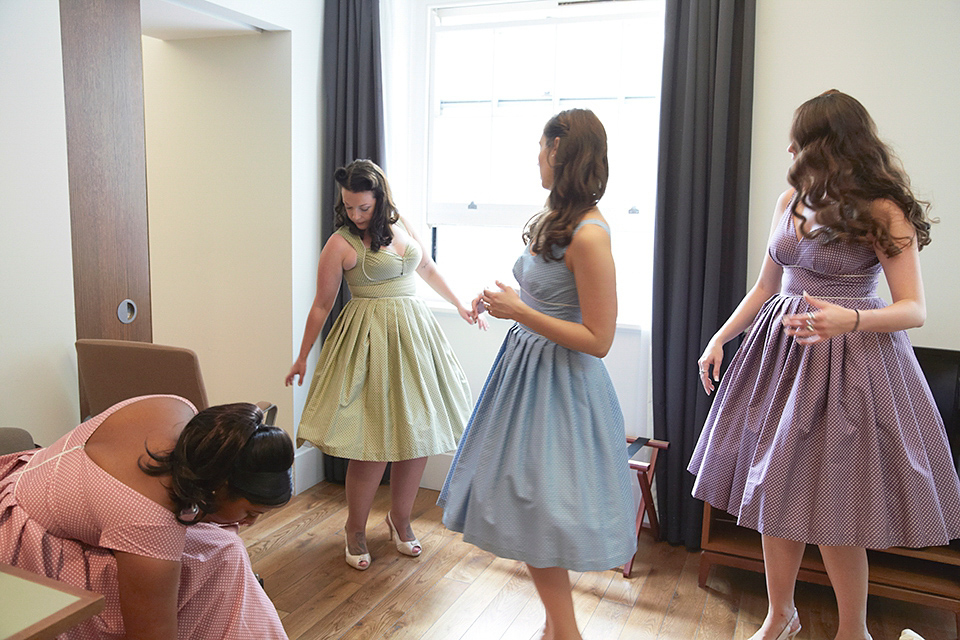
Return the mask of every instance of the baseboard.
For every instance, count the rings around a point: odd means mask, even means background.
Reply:
[[[311,445],[305,445],[296,450],[294,464],[294,480],[295,494],[299,494],[324,480],[322,453],[316,448]],[[449,468],[453,462],[453,452],[429,456],[420,487],[439,491],[442,487]]]
[[[428,458],[427,464],[420,484],[421,488],[433,489],[439,491],[442,487],[453,460],[454,455],[452,452],[435,455]]]
[[[303,445],[295,451],[294,470],[294,494],[299,494],[324,480],[322,458],[320,450],[311,445]]]

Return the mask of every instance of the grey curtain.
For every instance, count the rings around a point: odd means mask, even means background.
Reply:
[[[322,123],[323,139],[321,169],[321,239],[324,245],[334,230],[334,210],[338,187],[333,178],[335,169],[359,158],[369,159],[384,168],[385,155],[380,36],[379,0],[325,0],[322,51]],[[327,481],[344,482],[347,461],[324,455],[324,470]],[[344,305],[349,299],[347,288],[343,285],[322,332],[325,338]]]
[[[670,448],[657,469],[658,504],[663,535],[670,543],[699,548],[702,504],[690,496],[694,476],[685,471],[711,402],[699,384],[696,362],[706,342],[732,312],[745,293],[755,14],[755,0],[667,0],[655,234],[652,342],[654,419],[654,437],[670,441]]]

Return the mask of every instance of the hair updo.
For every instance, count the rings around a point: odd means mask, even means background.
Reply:
[[[224,498],[245,498],[253,504],[271,506],[285,505],[293,493],[290,472],[294,458],[293,445],[288,435],[280,428],[263,424],[263,411],[254,404],[237,403],[210,407],[196,414],[183,429],[173,449],[165,453],[146,452],[151,461],[139,461],[140,469],[152,476],[170,476],[168,493],[174,504],[178,520],[184,524],[197,523],[203,515],[215,512]],[[190,511],[195,505],[199,511],[194,518],[184,519],[181,512]]]

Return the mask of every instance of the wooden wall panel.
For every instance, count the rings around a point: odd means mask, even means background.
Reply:
[[[68,161],[73,253],[77,337],[152,341],[146,196],[146,180],[140,11],[139,0],[60,0]],[[133,322],[125,325],[118,319],[117,308],[126,298],[135,302],[138,314]]]

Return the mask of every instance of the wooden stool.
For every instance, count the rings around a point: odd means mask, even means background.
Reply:
[[[641,492],[635,523],[635,533],[638,539],[643,525],[645,514],[649,522],[649,528],[654,538],[659,540],[660,536],[659,524],[651,491],[651,485],[653,480],[658,453],[662,450],[666,450],[669,446],[669,442],[658,440],[628,437],[627,441],[631,446],[627,449],[631,458],[644,446],[652,448],[649,461],[643,461],[629,460],[630,469],[636,471]],[[631,574],[635,555],[623,567],[623,575],[629,578]]]

